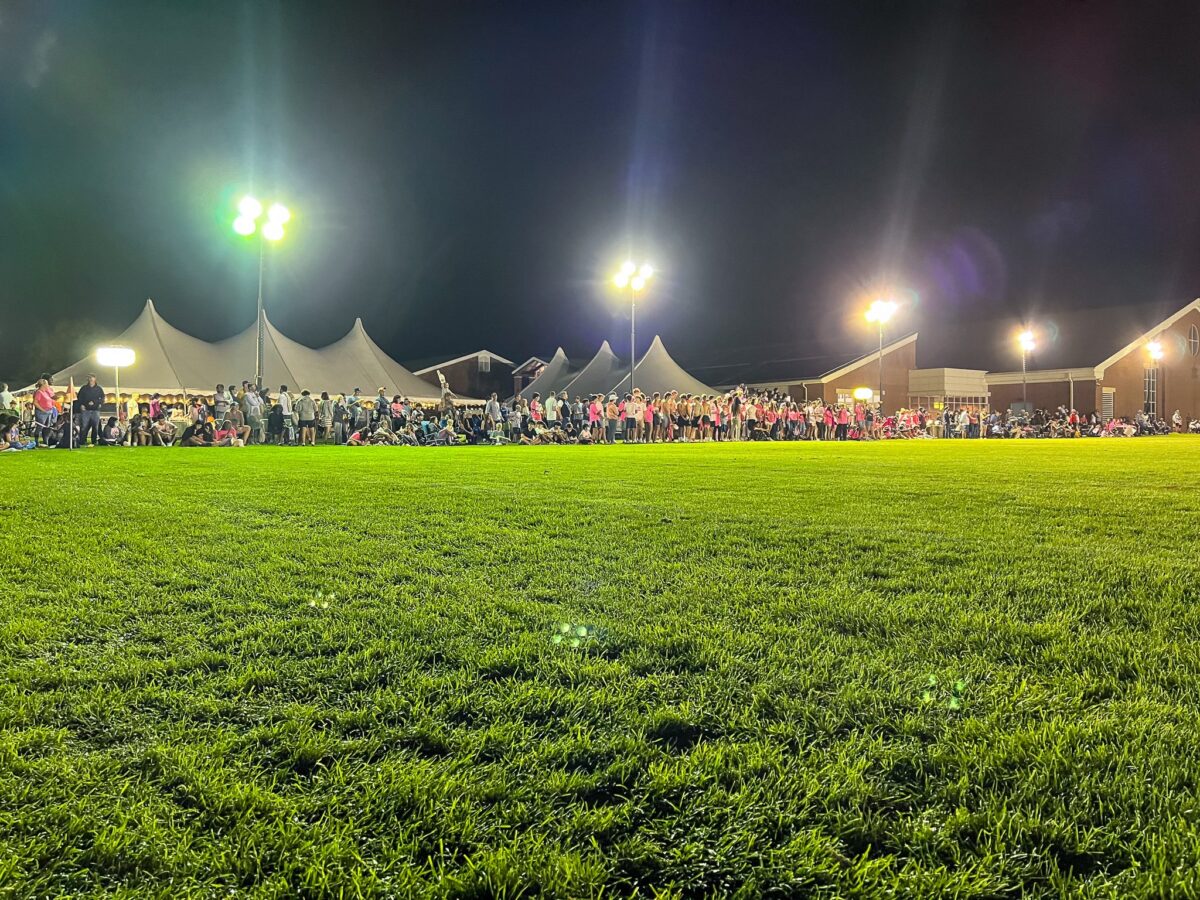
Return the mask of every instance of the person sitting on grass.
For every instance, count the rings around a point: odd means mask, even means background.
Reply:
[[[122,442],[123,436],[121,428],[117,421],[116,417],[110,417],[101,430],[100,435],[100,444],[103,446],[119,446]]]
[[[382,416],[378,419],[374,430],[369,438],[369,443],[373,445],[394,445],[400,443],[400,440],[390,428],[390,417],[386,416]]]
[[[191,424],[183,431],[179,441],[179,446],[196,447],[207,447],[213,445],[213,435],[211,423],[204,422]]]
[[[170,446],[174,443],[176,436],[176,428],[164,413],[160,412],[155,418],[149,429],[149,437],[151,445],[160,446]]]
[[[222,423],[220,429],[215,431],[214,436],[214,445],[219,446],[241,447],[244,446],[244,440],[240,433],[229,419],[225,419]]]
[[[364,446],[366,442],[364,439],[364,431],[361,429],[354,429],[348,437],[346,443],[349,446]]]
[[[239,404],[235,404],[231,405],[227,413],[226,418],[231,424],[237,435],[244,445],[250,441],[251,429],[246,425],[245,418]]]

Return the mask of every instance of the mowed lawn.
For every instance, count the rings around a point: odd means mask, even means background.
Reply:
[[[1200,438],[1117,440],[559,448],[276,448],[46,452],[0,455],[0,572],[0,896],[262,897],[618,896],[1195,897],[1200,883]]]

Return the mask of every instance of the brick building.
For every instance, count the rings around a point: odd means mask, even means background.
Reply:
[[[1140,326],[1105,327],[1113,317],[1114,310],[1090,310],[1084,333],[1105,329],[1109,342],[1127,341],[1107,355],[1103,336],[1092,341],[1091,360],[1082,355],[1088,352],[1084,347],[1058,353],[1063,362],[1072,364],[1061,367],[1031,366],[1023,377],[1021,371],[988,372],[987,379],[993,408],[1006,409],[1021,401],[1024,392],[1033,408],[1053,409],[1063,405],[1087,413],[1096,411],[1104,418],[1133,416],[1140,410],[1169,419],[1177,408],[1186,419],[1200,417],[1200,298],[1145,327],[1144,319]],[[1048,340],[1034,324],[1035,343]]]
[[[827,403],[853,404],[855,392],[871,391],[872,402],[878,399],[882,370],[883,407],[886,412],[893,412],[908,404],[910,370],[916,369],[916,350],[918,334],[914,332],[884,345],[881,353],[878,349],[850,359],[825,356],[780,358],[747,364],[701,366],[690,369],[702,380],[724,390],[740,384],[762,389],[779,389],[799,401],[820,399]],[[811,374],[815,370],[825,374]]]
[[[512,361],[486,350],[476,352],[415,368],[412,373],[433,385],[441,387],[436,373],[441,372],[450,388],[457,396],[485,399],[493,392],[506,397],[512,382],[513,365]]]

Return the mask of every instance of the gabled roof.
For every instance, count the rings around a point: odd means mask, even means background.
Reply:
[[[563,349],[559,347],[552,358],[545,366],[541,373],[520,392],[520,396],[526,399],[531,398],[535,392],[547,397],[551,391],[557,392],[565,388],[566,385],[573,377],[578,368],[573,368]]]
[[[546,366],[548,362],[538,357],[531,357],[517,366],[513,368],[513,375],[523,374],[527,367],[542,366]]]
[[[570,397],[579,396],[591,396],[597,394],[607,394],[622,377],[622,372],[627,372],[627,366],[616,356],[606,339],[592,359],[564,388]]]
[[[692,376],[678,365],[667,351],[660,337],[656,335],[645,355],[639,360],[634,369],[635,387],[645,393],[664,393],[668,391],[676,390],[683,394],[716,394],[715,390]],[[610,390],[620,395],[630,391],[630,377],[627,372],[623,379]]]
[[[879,360],[881,356],[887,354],[916,341],[919,333],[914,332],[884,345],[882,351],[878,349],[854,359],[838,368],[827,372],[818,379],[822,383],[829,383],[848,374],[866,363]]]
[[[866,353],[860,353],[847,360],[847,354],[805,354],[789,345],[775,345],[765,351],[766,359],[730,362],[725,364],[696,367],[693,371],[720,386],[744,384],[755,386],[826,383],[847,373],[869,361],[878,359],[879,353],[878,347]],[[918,334],[913,332],[884,345],[884,355],[917,340]]]
[[[428,364],[412,371],[417,376],[433,373],[439,368],[445,367],[466,361],[475,360],[482,356],[488,356],[493,360],[508,366],[513,366],[512,361],[487,350],[482,350],[467,354],[451,359],[440,361],[433,364]]]
[[[1134,351],[1140,348],[1192,311],[1200,311],[1200,298],[1197,298],[1160,322],[1120,349],[1105,359],[1096,366],[1096,375],[1098,379],[1103,378],[1106,369]]]

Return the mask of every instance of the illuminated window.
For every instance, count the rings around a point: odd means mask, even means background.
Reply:
[[[478,361],[478,371],[481,373],[490,373],[490,369],[491,357],[486,354],[480,354],[477,359]]]
[[[1195,356],[1200,355],[1200,327],[1194,324],[1190,327],[1188,339],[1188,344],[1190,355]]]
[[[1144,371],[1144,412],[1151,416],[1157,416],[1157,391],[1158,371],[1158,367],[1147,367]]]

